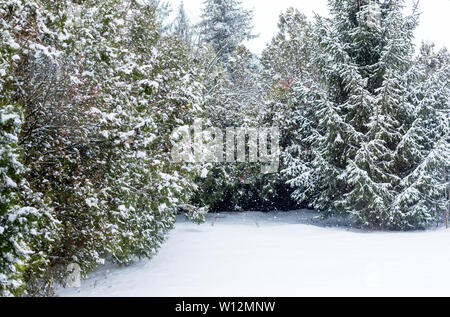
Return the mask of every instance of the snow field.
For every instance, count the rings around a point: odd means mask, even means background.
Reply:
[[[435,231],[402,233],[370,232],[332,227],[335,223],[315,219],[313,213],[306,211],[285,213],[251,213],[233,214],[225,213],[217,216],[212,227],[212,214],[206,223],[200,226],[186,222],[181,217],[155,259],[140,261],[130,267],[120,268],[108,265],[91,275],[82,284],[82,288],[60,289],[57,296],[174,296],[179,297],[202,296],[228,297],[241,296],[446,296],[450,296],[450,275],[448,269],[450,262],[450,231],[440,229]]]

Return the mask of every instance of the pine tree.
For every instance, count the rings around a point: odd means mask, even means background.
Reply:
[[[256,36],[252,34],[252,11],[247,10],[242,7],[241,1],[235,0],[205,0],[202,17],[202,21],[200,24],[200,32],[203,41],[211,44],[214,48],[221,62],[227,63],[228,58],[232,56],[236,49],[243,41],[255,38]]]
[[[403,17],[401,1],[330,1],[331,19],[318,18],[315,27],[315,39],[319,45],[314,58],[318,76],[305,87],[297,88],[297,95],[313,109],[314,114],[307,117],[299,115],[299,132],[306,128],[311,136],[291,145],[288,165],[285,171],[289,178],[288,183],[294,187],[294,198],[328,214],[347,213],[361,224],[375,228],[400,229],[423,228],[436,216],[430,210],[432,202],[436,204],[443,192],[442,167],[445,162],[442,150],[445,146],[445,113],[437,111],[426,111],[428,117],[434,125],[440,122],[438,131],[432,131],[439,137],[423,136],[418,127],[422,125],[418,109],[424,107],[411,96],[411,90],[417,89],[411,85],[413,58],[413,31],[417,24],[415,12],[411,16]],[[427,101],[434,106],[444,107],[447,94],[440,89],[440,96],[434,95]],[[311,153],[306,160],[300,156],[299,144],[310,141]],[[427,183],[431,189],[419,197],[417,186],[424,188]],[[432,140],[424,153],[422,140]],[[439,82],[441,87],[446,87],[445,81],[429,78],[433,82]],[[423,90],[430,94],[435,90],[429,86]],[[418,182],[420,172],[427,177]]]
[[[264,93],[260,78],[261,68],[259,61],[245,46],[239,46],[236,50],[233,57],[229,59],[227,68],[216,60],[213,47],[206,46],[203,54],[205,69],[205,75],[204,80],[207,91],[205,103],[206,114],[205,123],[209,126],[217,127],[222,130],[223,137],[227,137],[227,128],[242,128],[254,133],[256,128],[262,127],[264,123],[262,115],[263,111],[262,100]],[[277,191],[274,187],[278,185],[278,179],[276,174],[268,174],[260,173],[264,165],[259,162],[226,162],[211,164],[210,174],[198,180],[199,188],[194,200],[199,204],[208,205],[212,211],[228,210],[232,211],[247,210],[272,210],[280,207],[276,199]]]
[[[407,175],[400,182],[397,196],[392,206],[393,212],[406,227],[419,228],[425,228],[433,223],[442,221],[446,212],[448,204],[446,193],[448,182],[445,178],[445,170],[448,166],[449,148],[449,105],[450,87],[449,74],[450,54],[444,49],[436,54],[433,49],[433,45],[423,44],[420,53],[413,66],[407,74],[410,79],[408,100],[414,105],[413,120],[398,146],[395,153],[395,166],[403,167],[402,176]]]
[[[265,92],[265,101],[262,108],[263,124],[276,125],[281,129],[281,136],[282,164],[281,173],[273,186],[276,188],[278,201],[288,202],[282,207],[292,209],[298,207],[292,200],[291,195],[298,202],[305,201],[309,198],[300,198],[296,193],[307,193],[299,188],[304,189],[312,183],[306,180],[310,174],[306,171],[313,171],[308,165],[308,152],[311,147],[311,142],[317,136],[312,136],[315,111],[310,107],[306,91],[314,81],[316,70],[312,58],[315,51],[315,43],[312,25],[305,16],[295,9],[290,8],[280,15],[278,24],[279,32],[263,52],[261,61],[263,68],[261,79]],[[286,184],[286,180],[290,180],[295,183]],[[296,188],[294,193],[289,187]],[[304,186],[300,183],[304,182]]]
[[[174,22],[173,31],[174,33],[180,40],[189,45],[193,45],[193,34],[189,19],[186,13],[183,0],[180,4],[178,11],[178,14]]]
[[[390,2],[381,7],[382,15],[386,19],[381,19],[380,28],[387,37],[378,61],[373,68],[376,73],[383,74],[379,86],[375,88],[374,93],[375,98],[374,103],[375,108],[367,123],[369,130],[364,141],[348,169],[350,177],[349,183],[354,187],[347,197],[348,201],[348,209],[363,224],[378,228],[400,229],[417,228],[418,226],[414,219],[402,220],[409,211],[401,213],[392,208],[392,204],[397,195],[397,187],[400,181],[408,171],[410,162],[403,160],[403,165],[396,159],[397,149],[412,120],[412,106],[407,99],[408,89],[404,75],[411,66],[413,49],[412,40],[412,31],[416,24],[414,17],[405,19],[402,15],[400,2],[394,3]],[[414,149],[414,145],[410,144],[411,148]],[[381,78],[379,74],[376,79]]]
[[[364,88],[365,81],[357,71],[357,66],[352,64],[349,54],[338,40],[340,35],[337,25],[331,25],[329,20],[318,18],[314,30],[312,42],[313,53],[309,63],[311,71],[308,77],[294,85],[294,92],[296,99],[292,111],[295,115],[291,123],[294,127],[291,133],[294,137],[285,154],[287,166],[283,172],[288,178],[288,184],[294,187],[293,197],[300,203],[307,203],[311,207],[329,214],[338,212],[342,209],[334,203],[345,191],[345,171],[348,157],[361,139],[363,134],[351,123],[346,120],[346,114],[351,111],[360,115],[367,110],[370,99]],[[364,108],[357,111],[345,108],[352,102],[357,103],[359,108]],[[347,21],[342,17],[343,22]],[[354,122],[358,121],[353,117]]]
[[[314,46],[312,25],[302,13],[291,7],[280,15],[278,25],[278,34],[274,37],[269,45],[265,49],[262,54],[261,62],[264,68],[263,75],[263,79],[268,88],[286,95],[287,88],[292,88],[293,82],[303,82],[312,71],[310,64]]]

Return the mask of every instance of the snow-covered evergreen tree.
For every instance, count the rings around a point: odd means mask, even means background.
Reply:
[[[423,44],[421,51],[413,66],[408,73],[409,81],[409,94],[408,99],[413,106],[412,121],[396,149],[394,163],[396,168],[400,168],[402,179],[397,189],[398,193],[392,205],[392,211],[399,219],[406,228],[424,228],[433,223],[442,221],[448,207],[446,192],[449,185],[446,179],[446,171],[449,165],[449,130],[450,108],[449,104],[450,96],[450,54],[444,49],[435,54],[433,45]]]
[[[264,124],[276,125],[280,128],[281,134],[280,144],[282,152],[281,163],[282,172],[274,184],[277,199],[284,208],[296,208],[295,203],[291,200],[292,192],[285,178],[290,179],[290,175],[306,176],[307,173],[297,173],[289,168],[295,166],[300,168],[300,164],[294,164],[293,160],[306,160],[310,145],[306,138],[311,135],[311,126],[315,112],[305,101],[306,96],[299,91],[310,86],[315,74],[315,66],[312,62],[312,56],[315,51],[315,44],[312,25],[303,14],[294,8],[290,8],[280,15],[278,25],[279,29],[278,33],[263,52],[261,61],[263,68],[261,76],[265,99],[262,105],[262,119]],[[301,187],[299,183],[297,188]]]
[[[174,34],[183,42],[189,44],[187,45],[192,45],[193,43],[193,32],[191,24],[184,7],[184,2],[182,1],[179,6],[178,11],[178,13],[174,22],[173,29]]]
[[[185,46],[169,37],[163,36],[151,28],[155,13],[153,7],[136,3],[132,8],[129,27],[130,52],[127,63],[121,70],[123,78],[128,81],[130,89],[130,102],[127,106],[128,112],[122,127],[121,138],[127,140],[131,136],[132,144],[124,148],[122,159],[114,162],[111,177],[111,194],[115,195],[113,210],[119,218],[119,248],[112,253],[119,261],[130,260],[133,255],[144,256],[152,256],[163,240],[168,229],[173,226],[177,209],[188,202],[195,187],[193,179],[196,175],[196,167],[183,164],[178,165],[171,161],[172,141],[170,137],[175,128],[191,124],[201,111],[200,105],[203,101],[203,85],[199,82],[197,70],[190,63],[190,55]]]
[[[442,184],[419,197],[415,195],[415,204],[409,196],[409,205],[404,202],[407,179],[411,179],[414,171],[429,154],[422,156],[420,148],[420,138],[414,137],[411,128],[417,125],[419,105],[411,99],[410,70],[413,64],[413,31],[418,22],[415,12],[410,16],[403,16],[403,1],[330,1],[331,19],[318,18],[315,27],[315,38],[319,46],[314,61],[320,75],[305,86],[297,88],[297,95],[313,109],[314,114],[306,116],[299,114],[299,134],[305,126],[310,135],[291,145],[288,165],[285,171],[289,178],[288,183],[295,187],[294,197],[300,202],[306,202],[312,207],[329,213],[348,213],[361,223],[374,228],[407,229],[426,226],[434,217],[429,204],[427,208],[419,207],[426,201],[435,201],[442,191]],[[437,136],[444,137],[442,119],[447,115],[436,112],[428,112],[428,118],[433,122],[441,122],[441,129]],[[311,153],[304,160],[296,149],[303,142],[311,146]],[[440,89],[441,95],[431,97],[433,106],[442,107],[446,94]],[[442,147],[443,141],[427,137],[438,147]],[[435,179],[439,172],[430,171],[427,177]],[[442,80],[431,79],[432,82],[440,82],[437,87],[447,86]],[[433,90],[429,86],[426,91],[431,94]],[[433,156],[443,152],[435,150]],[[435,159],[430,164],[439,165]]]
[[[200,66],[192,62],[189,48],[165,33],[158,15],[159,10],[153,1],[90,0],[80,4],[76,1],[59,4],[49,1],[9,1],[0,13],[4,19],[1,47],[1,95],[2,175],[0,224],[2,253],[8,261],[2,261],[0,290],[6,294],[18,294],[27,287],[28,294],[47,294],[52,292],[52,281],[64,282],[67,264],[78,263],[84,275],[110,257],[122,263],[131,261],[134,256],[150,256],[154,254],[174,222],[177,211],[188,202],[195,188],[194,178],[198,167],[170,162],[171,133],[176,127],[191,123],[200,114],[204,88],[199,79]],[[190,206],[191,216],[202,217],[205,210]]]
[[[56,51],[40,39],[44,38],[53,39],[55,34],[47,28],[46,21],[53,16],[45,8],[44,3],[40,1],[30,1],[12,0],[1,2],[0,7],[0,81],[0,262],[0,296],[22,295],[27,287],[26,282],[28,274],[42,278],[46,267],[49,263],[48,254],[42,250],[42,246],[51,243],[55,237],[57,222],[52,218],[51,211],[46,204],[41,193],[32,191],[25,177],[28,170],[23,163],[23,151],[20,145],[25,106],[33,96],[23,93],[31,86],[22,77],[31,60],[40,56],[54,57]],[[38,90],[34,87],[35,95]]]
[[[264,108],[264,119],[279,125],[281,129],[282,169],[282,180],[292,187],[293,191],[291,196],[300,206],[309,203],[313,206],[318,195],[325,192],[319,179],[324,176],[317,167],[318,161],[313,161],[312,151],[313,145],[321,139],[319,134],[318,117],[319,112],[316,106],[321,99],[324,86],[320,79],[319,62],[317,36],[312,24],[307,21],[306,17],[296,10],[292,8],[280,15],[279,32],[272,42],[263,53],[262,62],[264,67],[263,80],[266,90],[267,101]],[[288,194],[291,190],[283,189],[284,194]]]
[[[262,91],[259,82],[259,64],[255,56],[244,46],[239,46],[226,67],[216,59],[216,54],[213,48],[206,46],[202,55],[204,59],[204,80],[207,90],[205,104],[205,120],[211,126],[221,129],[225,138],[227,128],[239,127],[254,128],[259,126],[259,119]],[[198,179],[199,187],[195,199],[198,204],[208,205],[212,211],[227,210],[260,210],[269,208],[268,189],[265,185],[267,177],[261,175],[261,167],[259,163],[229,162],[217,162],[212,165],[208,176]]]
[[[203,41],[211,44],[214,48],[221,62],[227,63],[228,58],[232,56],[236,49],[243,41],[251,39],[256,37],[252,33],[252,21],[253,15],[252,11],[244,9],[240,0],[205,0],[202,16],[202,21],[200,24],[200,32]]]
[[[55,212],[65,231],[53,257],[62,266],[76,261],[86,273],[109,256],[122,263],[130,261],[133,256],[150,256],[154,254],[174,221],[177,206],[187,201],[194,185],[191,180],[196,171],[187,166],[173,165],[170,161],[171,134],[175,127],[192,121],[199,109],[202,85],[197,82],[194,68],[189,70],[187,49],[177,41],[163,35],[155,5],[151,2],[133,1],[98,1],[92,0],[79,5],[73,4],[72,10],[78,12],[71,21],[71,29],[75,54],[71,52],[68,58],[74,58],[78,68],[70,78],[88,90],[78,90],[74,98],[60,105],[60,109],[71,106],[72,112],[63,111],[65,122],[58,125],[61,129],[58,134],[61,140],[55,142],[50,140],[44,143],[58,149],[60,167],[43,171],[41,176],[51,177],[52,181],[48,182],[57,196],[52,198],[57,204]],[[52,113],[50,118],[56,121],[60,115]],[[65,99],[58,97],[56,103]],[[69,133],[75,126],[76,130]]]

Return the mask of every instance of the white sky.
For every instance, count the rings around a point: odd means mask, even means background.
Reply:
[[[291,6],[296,8],[309,17],[313,17],[315,13],[322,15],[328,15],[327,0],[242,0],[243,6],[250,9],[254,9],[254,32],[260,35],[259,38],[246,43],[247,47],[255,53],[259,53],[263,50],[265,46],[277,32],[277,23],[280,12],[284,11]],[[450,49],[450,0],[420,0],[420,10],[422,13],[420,25],[416,32],[416,44],[419,45],[422,40],[434,42],[438,48],[445,46]],[[202,7],[204,0],[184,0],[185,8],[192,22],[196,23],[199,22]],[[172,4],[174,14],[176,13],[181,0],[169,0]],[[406,0],[408,7],[411,8],[412,0]]]

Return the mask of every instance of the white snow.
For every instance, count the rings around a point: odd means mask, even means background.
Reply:
[[[150,260],[140,261],[129,267],[119,268],[109,264],[89,276],[82,284],[82,288],[62,289],[57,290],[57,296],[173,296],[177,297],[206,296],[224,297],[257,296],[450,296],[450,230],[440,229],[423,232],[395,233],[383,232],[369,232],[342,226],[338,228],[336,220],[324,221],[317,219],[315,213],[308,211],[297,211],[286,213],[245,213],[239,214],[223,213],[216,216],[212,227],[214,215],[209,214],[207,223],[200,225],[191,224],[181,217],[157,256]]]

